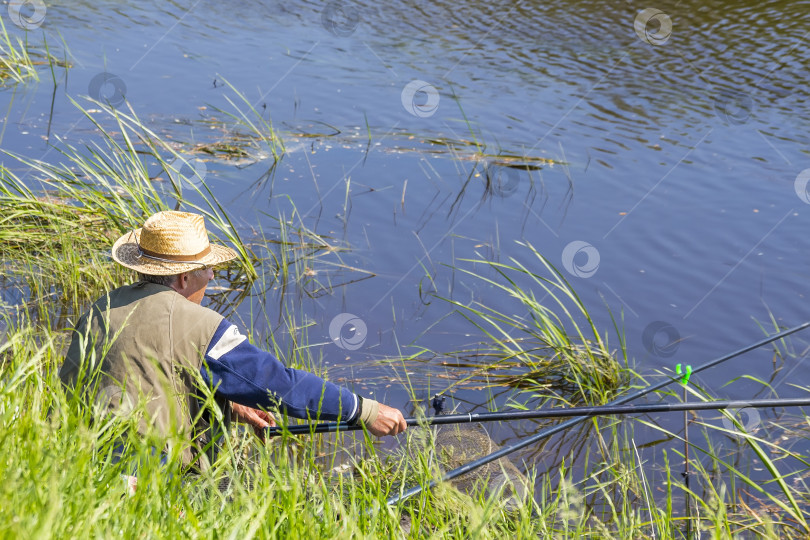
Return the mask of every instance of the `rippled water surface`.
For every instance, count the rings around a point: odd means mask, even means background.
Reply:
[[[377,364],[378,359],[419,350],[451,351],[482,339],[480,332],[428,292],[522,316],[520,305],[493,288],[450,267],[473,269],[463,258],[532,262],[528,250],[515,241],[529,242],[564,272],[606,333],[612,326],[608,309],[623,320],[629,356],[643,375],[684,363],[696,365],[763,337],[757,321],[791,326],[807,320],[810,219],[808,121],[810,2],[658,2],[646,25],[633,23],[648,5],[631,2],[399,2],[390,6],[359,2],[198,2],[85,2],[48,6],[45,22],[29,38],[67,46],[73,67],[61,76],[54,96],[49,73],[41,72],[41,82],[3,89],[0,100],[9,117],[2,131],[2,147],[35,158],[58,159],[44,135],[74,143],[92,139],[93,127],[69,101],[91,93],[110,100],[118,90],[151,129],[190,144],[213,137],[204,119],[216,108],[229,109],[227,80],[280,129],[288,152],[269,176],[272,160],[261,154],[238,167],[224,160],[206,162],[208,183],[248,238],[258,229],[273,230],[275,215],[297,221],[341,246],[343,269],[321,262],[310,269],[326,292],[309,283],[299,290],[313,343],[336,378],[407,409],[403,377],[423,396],[445,387],[457,374],[436,362],[414,366]],[[799,393],[792,384],[807,385],[803,359],[787,359],[775,375],[771,351],[762,349],[699,376],[696,380],[717,397],[746,399],[763,388],[745,375],[770,381],[781,397]],[[369,331],[361,347],[341,349],[330,340],[329,323],[340,313],[353,313]],[[279,320],[272,292],[239,305],[242,319],[264,312],[254,323],[258,331],[271,332]],[[463,410],[502,406],[506,393],[470,390],[458,394]],[[492,428],[499,444],[537,429],[535,423]],[[506,168],[500,155],[540,167],[530,171]],[[92,80],[106,71],[118,82],[92,87]],[[535,449],[520,457],[541,464],[547,455]],[[794,340],[801,351],[806,336]]]

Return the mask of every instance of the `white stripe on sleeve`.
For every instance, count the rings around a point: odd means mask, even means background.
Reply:
[[[358,406],[359,400],[356,394],[354,394],[354,405],[351,414],[349,414],[346,418],[346,420],[354,418],[356,414],[359,414],[357,410]]]
[[[246,340],[246,336],[242,335],[239,331],[236,325],[231,325],[209,351],[207,355],[214,360],[219,360],[223,355],[228,353],[241,343]]]

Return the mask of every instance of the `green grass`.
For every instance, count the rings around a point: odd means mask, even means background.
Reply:
[[[130,432],[139,413],[137,406],[131,417],[92,422],[89,414],[64,395],[55,374],[61,357],[51,342],[40,344],[28,330],[12,333],[0,350],[3,362],[0,390],[0,437],[5,447],[0,468],[5,480],[0,489],[0,535],[7,537],[72,537],[123,532],[126,536],[259,537],[341,537],[347,535],[399,535],[399,512],[379,504],[402,475],[418,479],[426,473],[405,462],[393,463],[380,461],[371,443],[361,438],[360,445],[369,457],[358,461],[350,476],[335,475],[325,471],[311,445],[276,441],[265,447],[250,441],[253,436],[235,432],[232,442],[208,474],[192,478],[183,475],[175,460],[162,466],[147,444],[130,437],[131,460],[139,464],[138,487],[134,495],[128,495],[122,475],[128,473],[128,462],[112,463],[112,448],[119,436]],[[430,530],[452,526],[456,536],[463,537],[464,526],[496,530],[509,524],[491,503],[486,508],[466,500],[454,502],[459,508],[443,508],[445,523],[433,523],[426,514],[412,517],[412,527]],[[224,494],[217,489],[219,479],[225,474],[238,479]],[[245,442],[252,449],[247,460],[244,453]],[[490,517],[501,519],[502,523],[490,523]]]
[[[35,61],[31,56],[30,48],[28,44],[19,38],[13,39],[6,29],[4,22],[4,17],[0,19],[0,43],[0,86],[4,86],[10,83],[18,83],[26,81],[28,79],[38,80],[39,79],[36,69]]]
[[[67,59],[67,50],[65,46],[65,58],[61,60],[52,55],[48,43],[44,39],[42,48],[34,46],[28,42],[28,33],[25,40],[18,37],[13,37],[6,29],[3,16],[0,20],[0,88],[26,82],[30,80],[39,81],[38,66],[49,65],[54,85],[57,85],[54,70],[54,65],[67,68],[70,64]]]
[[[578,538],[684,538],[683,495],[679,457],[664,453],[665,465],[654,467],[640,459],[634,441],[633,424],[609,418],[591,422],[591,443],[583,455],[567,454],[549,471],[537,471],[537,496],[509,512],[499,497],[479,485],[467,494],[444,485],[393,508],[385,505],[386,498],[404,486],[425,482],[439,474],[430,437],[413,428],[400,451],[385,456],[367,438],[356,439],[349,472],[334,472],[338,451],[333,444],[316,447],[307,438],[274,440],[264,446],[244,431],[236,430],[219,461],[205,476],[185,476],[174,459],[163,465],[149,447],[162,441],[130,438],[130,461],[113,463],[111,452],[117,438],[133,429],[139,408],[128,416],[98,422],[64,395],[56,375],[61,356],[53,340],[25,328],[9,333],[0,349],[0,441],[4,447],[0,463],[0,537],[74,537],[122,535],[133,537],[343,538],[348,537],[474,538],[531,537]],[[734,463],[735,451],[725,457],[709,435],[718,428],[708,423],[700,430],[707,440],[693,446],[711,459],[693,462],[692,494],[698,511],[692,525],[710,538],[806,536],[807,488],[803,480],[808,472],[806,465],[785,480],[786,491],[768,493]],[[772,444],[769,460],[774,469],[786,469],[784,461],[801,459]],[[138,462],[138,490],[129,495],[124,478],[132,462]],[[224,493],[217,486],[225,474],[236,479]],[[736,486],[743,484],[759,496],[752,497]],[[348,436],[341,436],[340,446],[353,442]],[[773,473],[773,481],[780,480],[784,473]],[[801,501],[795,509],[789,499]],[[650,448],[642,454],[649,460]]]

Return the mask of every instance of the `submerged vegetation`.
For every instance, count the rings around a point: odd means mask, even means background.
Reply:
[[[80,146],[61,144],[58,164],[14,155],[26,172],[0,165],[0,288],[3,293],[0,350],[0,537],[260,537],[632,538],[745,537],[792,537],[809,535],[810,458],[791,447],[806,440],[807,418],[765,426],[768,435],[743,432],[739,423],[693,420],[689,487],[680,478],[685,454],[635,446],[635,429],[651,430],[669,442],[683,443],[683,436],[646,419],[618,418],[590,419],[565,440],[544,443],[538,464],[504,464],[519,469],[533,490],[495,483],[477,473],[390,507],[386,499],[413,485],[425,485],[448,467],[446,440],[426,429],[411,428],[396,450],[384,454],[368,436],[284,437],[263,443],[247,430],[235,429],[217,463],[205,475],[185,475],[176,457],[184,442],[177,439],[166,464],[154,450],[167,442],[128,437],[128,460],[114,460],[114,445],[134,428],[143,409],[136,406],[130,414],[99,421],[65,395],[57,377],[69,326],[94,298],[132,278],[108,259],[110,242],[157,210],[181,207],[204,213],[214,234],[239,250],[239,259],[221,271],[213,305],[228,311],[244,297],[279,290],[280,304],[263,308],[274,312],[283,331],[270,334],[266,345],[291,365],[323,370],[306,333],[311,325],[300,308],[302,298],[316,298],[373,275],[342,261],[343,243],[307,228],[294,206],[290,216],[276,216],[277,231],[252,231],[232,220],[189,157],[204,154],[222,159],[246,158],[264,152],[276,162],[285,154],[281,138],[254,108],[235,103],[228,135],[217,141],[184,145],[167,141],[145,126],[133,111],[125,112],[99,104],[81,111],[94,123],[96,141]],[[463,373],[445,389],[467,384],[504,389],[535,404],[602,404],[636,383],[618,320],[614,322],[617,342],[611,344],[565,278],[531,245],[524,246],[532,263],[465,260],[473,269],[455,268],[517,303],[520,316],[485,303],[444,299],[475,328],[476,346],[396,361],[440,362]],[[20,65],[14,73],[27,74],[25,47],[9,53],[11,42],[4,31],[3,65]],[[479,457],[491,447],[462,448],[464,460]],[[178,174],[184,165],[195,170],[191,177]],[[137,489],[128,483],[137,466]],[[343,447],[353,448],[345,466]]]
[[[0,88],[13,84],[21,83],[31,80],[38,81],[40,77],[36,67],[45,65],[49,66],[53,77],[54,66],[67,67],[70,63],[65,59],[59,59],[52,55],[46,41],[42,49],[32,46],[28,41],[12,35],[7,31],[3,16],[0,20]]]
[[[457,380],[448,388],[469,382],[489,385],[514,387],[532,393],[543,401],[552,400],[568,405],[606,403],[629,383],[631,373],[621,330],[616,326],[618,348],[610,351],[607,335],[601,335],[582,301],[561,273],[531,245],[523,244],[533,259],[527,264],[514,260],[508,264],[479,259],[463,261],[491,271],[487,274],[463,268],[455,270],[471,276],[516,301],[522,316],[511,315],[480,302],[462,303],[456,300],[445,299],[489,340],[474,347],[446,354],[456,359],[443,364],[471,369],[472,373]]]
[[[36,70],[35,62],[32,58],[33,53],[28,45],[19,38],[13,39],[7,31],[5,27],[4,18],[0,18],[0,31],[2,31],[2,36],[0,36],[0,86],[4,86],[9,83],[18,83],[30,78],[36,80],[38,79],[38,74]]]

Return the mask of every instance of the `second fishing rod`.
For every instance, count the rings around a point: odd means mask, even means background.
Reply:
[[[580,415],[571,418],[554,426],[544,429],[533,435],[502,448],[488,455],[442,474],[441,478],[432,480],[425,485],[418,485],[391,496],[386,504],[393,505],[418,494],[425,489],[433,489],[439,482],[451,480],[518,450],[526,447],[567,429],[589,417]],[[810,327],[810,320],[795,327],[783,331],[736,351],[705,363],[692,370],[692,374],[696,374],[762,346],[773,342]],[[679,380],[679,378],[669,378],[617,399],[606,406],[620,406],[630,401],[637,399]]]

